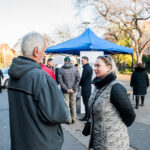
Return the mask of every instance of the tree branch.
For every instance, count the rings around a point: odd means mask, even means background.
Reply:
[[[150,43],[150,38],[143,46],[140,51],[140,53],[145,50]]]
[[[108,15],[107,17],[109,10],[108,12],[108,8],[106,4],[104,2],[103,4],[105,5],[106,9],[106,13],[104,14],[102,13],[99,6],[100,0],[97,0],[97,5],[96,5],[98,13],[102,15],[105,19],[113,23],[117,24],[120,23],[116,21],[111,19],[112,18],[108,18]]]
[[[137,20],[146,20],[150,19],[150,16],[149,16],[145,18],[137,18]]]

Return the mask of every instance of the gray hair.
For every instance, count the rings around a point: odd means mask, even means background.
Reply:
[[[98,56],[97,59],[102,59],[106,65],[110,65],[111,67],[111,71],[110,69],[109,73],[112,72],[117,73],[118,71],[116,64],[114,60],[111,56],[107,55],[103,55],[105,56]]]
[[[34,48],[36,47],[40,50],[43,50],[44,46],[44,39],[39,33],[35,32],[31,32],[27,34],[23,37],[21,45],[21,48],[23,56],[29,57],[32,56]]]

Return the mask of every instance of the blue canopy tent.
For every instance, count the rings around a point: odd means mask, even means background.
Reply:
[[[80,55],[80,51],[104,51],[104,54],[133,54],[133,49],[122,46],[116,44],[100,38],[96,35],[95,34],[89,27],[88,29],[79,36],[77,37],[62,43],[55,46],[49,47],[47,48],[45,52],[48,53],[59,53],[67,54]]]
[[[133,49],[127,47],[121,46],[103,39],[99,38],[90,28],[87,28],[81,35],[77,37],[67,41],[51,47],[48,47],[45,52],[46,53],[50,53],[65,54],[80,55],[80,51],[103,51],[105,55],[106,54],[131,54],[132,56],[132,71],[133,69]]]

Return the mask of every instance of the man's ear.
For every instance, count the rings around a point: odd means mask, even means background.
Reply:
[[[38,56],[38,48],[36,46],[33,51],[33,56],[36,57]]]

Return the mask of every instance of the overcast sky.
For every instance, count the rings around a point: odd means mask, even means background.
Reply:
[[[20,38],[25,34],[31,31],[36,31],[42,33],[49,33],[54,30],[57,26],[67,24],[72,24],[78,22],[77,17],[75,17],[76,12],[73,8],[72,3],[71,5],[72,0],[0,0],[0,44],[3,43],[8,43],[10,47],[14,48],[13,47],[16,42]]]

